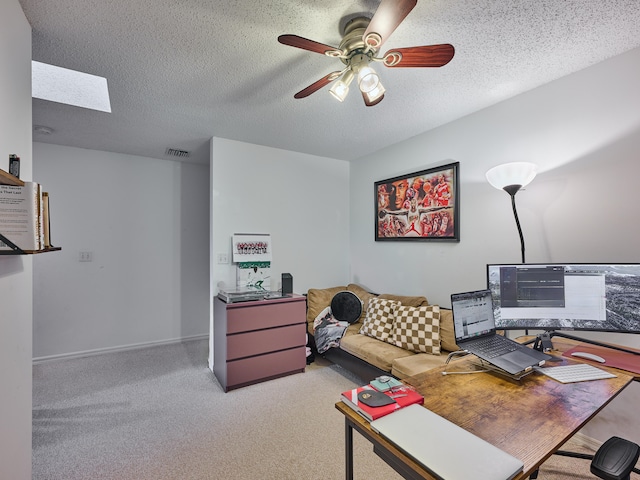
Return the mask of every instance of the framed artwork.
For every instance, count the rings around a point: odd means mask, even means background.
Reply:
[[[272,258],[272,248],[270,234],[241,234],[237,233],[232,235],[232,246],[233,262],[239,263],[252,262],[270,262]]]
[[[458,180],[459,162],[454,163],[380,181],[375,182],[375,241],[417,240],[436,241],[459,241],[459,207]]]

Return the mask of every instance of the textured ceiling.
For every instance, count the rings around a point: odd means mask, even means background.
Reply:
[[[359,14],[373,15],[380,1],[296,0],[19,0],[33,29],[33,60],[106,77],[110,88],[112,114],[33,99],[33,124],[53,128],[53,135],[33,134],[36,141],[159,158],[164,158],[167,147],[192,151],[189,161],[208,163],[208,139],[213,136],[344,160],[355,159],[636,47],[640,46],[640,0],[421,0],[381,49],[451,42],[457,50],[452,62],[441,68],[390,69],[375,65],[388,92],[378,106],[365,107],[360,94],[352,91],[343,104],[333,99],[325,88],[304,99],[294,100],[293,94],[343,65],[339,60],[277,43],[278,34],[294,34],[337,47],[345,20]]]

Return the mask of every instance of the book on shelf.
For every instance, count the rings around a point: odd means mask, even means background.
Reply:
[[[37,251],[43,249],[42,202],[42,193],[41,186],[34,182],[25,182],[24,186],[6,185],[0,185],[0,234],[24,251]],[[12,247],[0,239],[0,250],[12,250]]]
[[[394,388],[385,392],[379,392],[370,385],[363,386],[341,393],[341,401],[362,416],[370,422],[409,405],[414,404],[422,405],[424,402],[424,397],[412,388],[403,384],[402,386]],[[362,395],[368,393],[385,395],[391,402],[380,406],[371,406],[362,401]]]
[[[42,213],[43,241],[43,246],[46,250],[46,248],[51,248],[50,225],[49,200],[49,192],[42,192],[42,206],[43,204]]]
[[[38,250],[44,249],[44,239],[43,216],[43,199],[42,194],[43,194],[41,185],[37,183],[37,192],[36,196],[37,208],[37,221],[36,225],[38,238]]]

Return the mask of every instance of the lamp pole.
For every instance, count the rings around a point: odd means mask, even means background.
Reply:
[[[515,200],[515,194],[523,187],[520,185],[508,185],[502,188],[510,195],[511,199],[512,207],[514,216],[520,239],[521,247],[521,251],[522,263],[525,264],[525,244],[523,235],[517,212]]]

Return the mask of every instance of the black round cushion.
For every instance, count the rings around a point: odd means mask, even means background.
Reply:
[[[334,318],[340,321],[345,321],[349,323],[354,323],[358,320],[362,313],[363,304],[357,295],[350,291],[341,291],[334,295],[331,302],[331,311]]]

